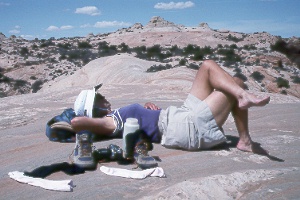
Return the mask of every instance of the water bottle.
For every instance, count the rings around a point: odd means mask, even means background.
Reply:
[[[123,140],[123,157],[126,159],[133,159],[134,149],[135,144],[137,139],[137,134],[134,134],[139,128],[138,120],[135,118],[127,118],[125,124],[124,123]]]

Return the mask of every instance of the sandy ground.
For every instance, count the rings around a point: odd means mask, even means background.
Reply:
[[[239,151],[235,148],[238,136],[232,118],[230,118],[224,127],[228,140],[227,144],[217,149],[206,151],[189,152],[178,150],[167,149],[158,144],[154,144],[154,149],[149,155],[160,157],[159,166],[165,170],[166,178],[149,177],[143,180],[136,180],[107,176],[99,170],[100,164],[96,171],[89,171],[81,175],[69,176],[61,172],[50,175],[48,179],[57,180],[72,179],[76,186],[72,192],[60,192],[50,191],[20,183],[9,178],[8,171],[30,171],[40,166],[69,161],[69,157],[74,147],[73,143],[60,143],[50,142],[45,135],[45,126],[47,121],[54,116],[59,114],[66,108],[73,107],[73,103],[81,89],[89,89],[90,85],[101,82],[96,74],[92,74],[93,70],[90,65],[82,70],[87,72],[87,77],[95,76],[95,80],[90,82],[91,78],[68,77],[59,83],[54,83],[47,90],[37,93],[4,98],[0,99],[1,114],[0,119],[0,153],[1,166],[0,173],[0,199],[161,199],[300,199],[300,193],[300,144],[300,104],[298,99],[280,95],[272,95],[272,100],[270,104],[264,107],[250,109],[250,129],[253,140],[262,144],[270,153],[273,157],[267,157]],[[169,73],[159,75],[155,78],[151,77],[140,77],[147,82],[139,80],[129,82],[131,76],[127,76],[126,85],[120,77],[118,82],[109,82],[118,80],[109,74],[101,91],[111,102],[114,108],[126,105],[130,103],[143,103],[151,101],[166,109],[168,105],[180,106],[186,97],[192,76],[191,72],[185,72],[183,81],[178,81],[181,73],[169,71]],[[105,148],[110,144],[116,144],[121,146],[121,138],[93,143],[98,148]],[[101,164],[106,166],[132,169],[136,165],[119,165],[115,162]],[[166,76],[171,77],[163,82]]]

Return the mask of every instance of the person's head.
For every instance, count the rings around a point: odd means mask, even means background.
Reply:
[[[93,117],[102,117],[111,112],[111,105],[107,99],[102,95],[100,93],[96,93],[95,95],[93,109]]]
[[[101,84],[99,85],[94,87],[93,90],[85,90],[81,91],[79,95],[78,95],[74,104],[74,110],[77,116],[86,116],[91,118],[94,117],[102,117],[109,113],[111,109],[111,104],[106,100],[104,96],[99,93],[95,92],[103,85]]]

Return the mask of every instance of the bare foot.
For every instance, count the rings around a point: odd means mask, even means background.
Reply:
[[[239,108],[243,109],[247,109],[253,106],[264,106],[269,103],[270,99],[269,95],[268,97],[260,98],[254,95],[247,92],[244,92],[238,100],[239,104]]]
[[[252,143],[251,141],[247,142],[249,141],[245,142],[244,142],[241,140],[240,139],[237,145],[237,149],[241,150],[242,151],[248,152],[252,152]]]
[[[262,148],[260,144],[255,142],[245,143],[241,141],[239,141],[237,145],[237,149],[238,149],[245,152],[251,152],[255,154],[265,155],[269,155],[269,152],[266,150]]]

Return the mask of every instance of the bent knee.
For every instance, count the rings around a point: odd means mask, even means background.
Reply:
[[[211,60],[204,60],[200,67],[200,70],[205,71],[209,72],[208,73],[212,72],[214,73],[217,68],[221,68],[220,67],[215,61]]]
[[[213,66],[214,65],[216,65],[216,62],[212,60],[204,60],[201,65],[201,67],[205,68],[209,68]]]

